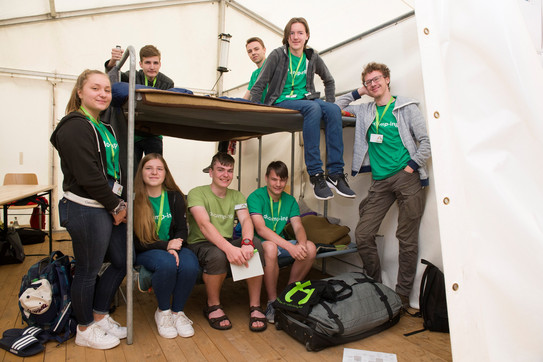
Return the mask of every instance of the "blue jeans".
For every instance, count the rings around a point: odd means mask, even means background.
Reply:
[[[325,136],[327,155],[327,163],[326,167],[329,175],[343,174],[343,140],[341,110],[337,105],[318,99],[313,100],[286,100],[277,104],[277,106],[300,111],[304,118],[303,125],[304,154],[308,175],[323,174],[323,164],[320,157],[320,131],[321,119],[324,119],[325,129]]]
[[[291,256],[289,252],[285,249],[277,245],[278,257],[282,257]],[[288,241],[290,244],[295,245],[297,244],[297,240],[285,240]]]
[[[166,250],[158,249],[147,250],[136,255],[136,264],[141,265],[153,273],[152,280],[152,286],[158,302],[158,308],[163,311],[171,309],[174,312],[178,312],[183,311],[187,300],[190,295],[199,273],[199,264],[195,254],[184,246],[178,253],[179,257],[179,266],[176,265],[174,256],[169,253]]]
[[[72,239],[72,245],[75,261],[75,273],[71,288],[71,296],[73,311],[79,324],[85,326],[92,324],[94,320],[93,311],[99,314],[108,314],[112,300],[126,273],[126,224],[122,223],[117,226],[113,225],[113,217],[103,208],[96,208],[84,206],[63,198],[59,203],[60,222],[68,231]],[[106,253],[111,264],[98,279],[97,277],[105,258]]]

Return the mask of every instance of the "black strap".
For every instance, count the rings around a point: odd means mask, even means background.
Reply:
[[[406,337],[416,334],[423,332],[427,330],[427,328],[422,328],[424,329],[417,330],[412,332],[406,333],[403,335]]]
[[[319,304],[323,306],[323,308],[327,311],[328,315],[329,318],[334,320],[338,326],[339,330],[338,329],[337,335],[343,335],[344,331],[344,326],[342,322],[340,320],[338,315],[334,313],[333,312],[329,306],[325,303],[321,301]]]
[[[331,286],[337,285],[341,287],[341,289],[337,291],[335,291],[335,294],[334,301],[341,301],[348,298],[352,296],[353,291],[352,290],[352,286],[351,286],[344,281],[342,280],[338,280],[332,279],[327,281],[329,285],[333,285]],[[349,291],[343,295],[340,294],[347,290]]]
[[[392,320],[394,316],[393,313],[391,306],[388,300],[388,298],[381,289],[372,278],[370,278],[364,275],[363,277],[355,279],[358,284],[364,283],[366,282],[371,284],[375,289],[379,295],[381,300],[385,306],[387,310],[389,316],[389,320]]]

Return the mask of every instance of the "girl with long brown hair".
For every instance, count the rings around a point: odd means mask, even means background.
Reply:
[[[199,265],[195,254],[187,248],[183,247],[183,242],[187,239],[186,208],[184,196],[176,184],[164,159],[160,154],[152,153],[145,156],[139,164],[134,181],[135,198],[134,205],[134,240],[136,252],[136,264],[141,265],[153,273],[152,280],[152,286],[158,303],[158,307],[155,313],[155,320],[159,334],[164,338],[189,337],[194,334],[192,322],[183,312],[185,304],[192,290],[199,272]]]

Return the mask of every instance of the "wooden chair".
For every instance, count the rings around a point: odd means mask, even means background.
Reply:
[[[38,180],[37,175],[33,173],[7,173],[4,178],[3,185],[38,185]],[[29,209],[33,209],[39,206],[38,204],[29,204],[27,205],[5,205],[4,207],[8,208],[11,210]],[[28,215],[26,214],[12,214],[13,215]]]
[[[37,185],[38,183],[38,179],[36,174],[32,173],[9,173],[5,175],[3,184],[6,185],[12,185],[16,184],[23,185]]]

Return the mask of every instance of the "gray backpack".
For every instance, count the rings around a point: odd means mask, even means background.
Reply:
[[[275,322],[276,328],[284,330],[290,335],[305,344],[307,351],[317,351],[330,346],[341,344],[364,338],[389,328],[399,321],[402,303],[399,297],[393,290],[361,273],[347,273],[321,280],[291,283],[281,294],[274,303],[276,309]]]

